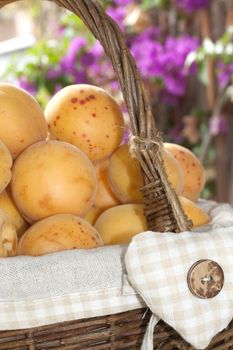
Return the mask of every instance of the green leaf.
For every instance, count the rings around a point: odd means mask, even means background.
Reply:
[[[142,10],[148,10],[154,7],[159,7],[163,6],[164,0],[143,0],[140,5],[141,5]]]

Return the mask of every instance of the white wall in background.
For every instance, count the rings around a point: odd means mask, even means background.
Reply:
[[[6,68],[6,66],[9,61],[10,57],[16,53],[18,53],[22,52],[28,48],[33,46],[35,42],[35,37],[32,35],[24,35],[0,42],[0,77],[4,72]]]

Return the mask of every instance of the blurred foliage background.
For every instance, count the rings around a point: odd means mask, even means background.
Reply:
[[[124,33],[128,45],[136,61],[140,73],[149,92],[157,125],[164,135],[165,140],[182,144],[196,153],[205,166],[207,175],[207,185],[202,194],[204,198],[210,198],[233,203],[233,158],[232,154],[233,142],[232,132],[233,120],[233,87],[232,83],[233,69],[233,0],[115,0],[111,1],[103,0],[103,5],[108,13],[119,25]],[[19,32],[31,31],[36,40],[35,44],[27,50],[20,50],[8,57],[1,80],[14,82],[34,95],[44,107],[50,97],[67,84],[88,83],[101,86],[113,94],[121,105],[127,122],[127,113],[119,86],[109,61],[100,45],[85,27],[79,18],[49,2],[37,0],[30,0],[7,6],[0,12],[0,28],[12,18]],[[0,40],[4,40],[4,36],[0,36]],[[5,40],[7,34],[5,29]]]

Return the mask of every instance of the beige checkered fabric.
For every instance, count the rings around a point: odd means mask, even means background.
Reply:
[[[140,294],[148,306],[157,317],[162,319],[180,333],[184,339],[198,349],[202,349],[206,347],[214,336],[227,326],[233,317],[233,227],[232,222],[233,216],[232,209],[228,206],[217,206],[212,203],[209,208],[213,216],[212,224],[202,230],[196,230],[196,232],[187,232],[179,234],[146,232],[135,236],[127,251],[125,260],[128,278],[133,286]],[[203,258],[213,260],[221,266],[224,272],[225,280],[223,288],[217,296],[211,299],[201,299],[196,297],[190,292],[187,282],[187,274],[192,265]],[[152,343],[146,339],[147,348],[144,344],[144,349],[149,350]],[[225,214],[228,219],[221,225]],[[156,318],[150,323],[154,326]],[[148,332],[151,334],[151,328]]]
[[[39,257],[26,257],[4,258],[0,259],[0,330],[28,328],[78,319],[94,317],[118,313],[143,307],[141,300],[129,285],[127,294],[122,295],[122,287],[124,271],[123,258],[127,247],[118,245],[117,246],[107,247],[90,250],[76,250],[66,251]]]
[[[31,301],[10,302],[6,303],[0,303],[0,330],[9,330],[29,328],[61,322],[79,319],[101,316],[122,312],[139,308],[143,305],[135,295],[126,296],[122,296],[121,289],[114,288],[110,289],[93,292],[78,293],[64,296]]]

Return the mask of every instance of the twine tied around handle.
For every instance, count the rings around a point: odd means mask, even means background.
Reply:
[[[136,136],[132,135],[128,143],[129,145],[129,150],[132,158],[137,158],[138,150],[142,148],[141,147],[143,144],[145,147],[145,149],[150,149],[148,148],[152,145],[153,145],[157,146],[152,150],[155,151],[155,156],[159,149],[163,149],[164,147],[162,140],[161,133],[158,132],[156,136],[153,137],[153,139],[148,138],[139,136]]]

